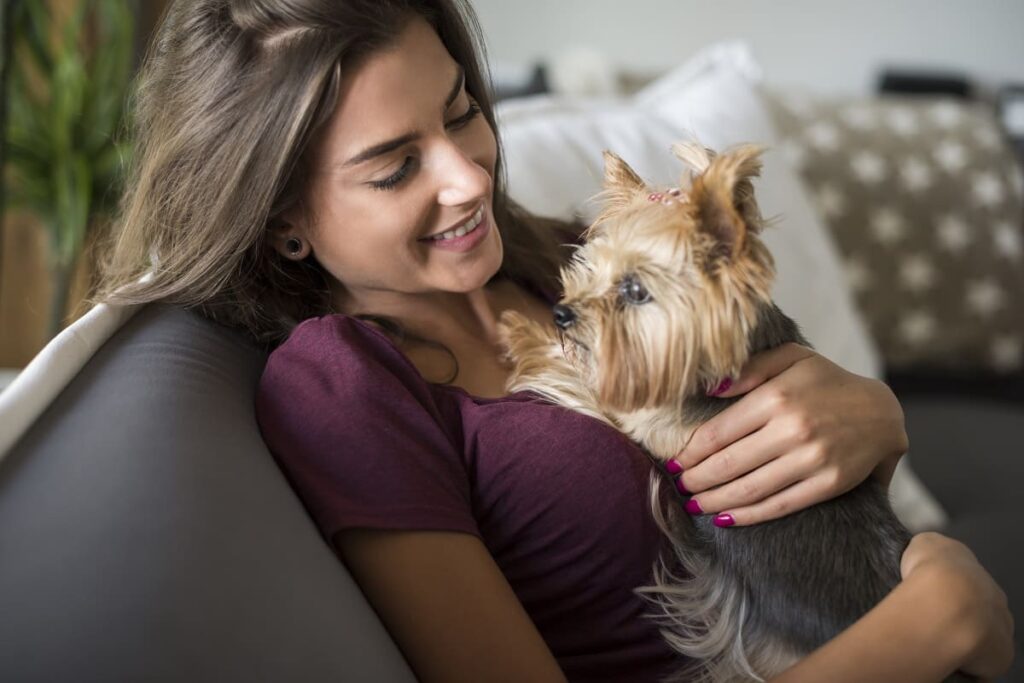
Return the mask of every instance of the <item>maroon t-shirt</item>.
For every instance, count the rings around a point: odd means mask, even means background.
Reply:
[[[570,681],[655,681],[681,663],[645,615],[651,608],[632,590],[648,583],[662,540],[648,510],[647,489],[651,465],[644,453],[618,431],[593,418],[547,403],[531,392],[519,392],[500,398],[478,398],[457,387],[429,383],[384,334],[359,319],[338,314],[303,321],[269,358],[257,395],[257,418],[267,444],[326,538],[332,539],[339,530],[357,527],[456,531],[478,536],[489,550]]]

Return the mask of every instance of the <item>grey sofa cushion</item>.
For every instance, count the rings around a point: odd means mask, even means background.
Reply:
[[[0,679],[23,681],[321,681],[413,681],[409,668],[353,581],[325,544],[263,444],[253,415],[253,396],[266,356],[230,331],[182,309],[148,305],[107,342],[0,464]]]
[[[950,525],[943,531],[969,546],[1007,594],[1016,625],[1017,658],[1009,674],[1000,680],[1004,683],[1024,683],[1024,532],[1020,490],[1024,480],[1024,405],[1003,401],[986,401],[939,394],[931,396],[899,396],[905,413],[913,467],[930,491],[934,493],[950,516]]]

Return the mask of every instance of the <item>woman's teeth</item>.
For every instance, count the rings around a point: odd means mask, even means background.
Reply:
[[[432,237],[429,239],[438,241],[443,240],[448,240],[460,237],[474,230],[481,222],[483,214],[483,207],[481,206],[471,219],[461,226],[457,228]]]

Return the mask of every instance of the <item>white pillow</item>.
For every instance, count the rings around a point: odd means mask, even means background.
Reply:
[[[830,238],[811,205],[799,180],[778,151],[771,148],[778,140],[757,88],[761,72],[744,43],[723,43],[708,48],[629,98],[590,99],[540,96],[500,102],[497,114],[502,139],[510,195],[527,209],[544,216],[592,220],[598,208],[590,199],[600,190],[603,171],[602,150],[613,150],[650,183],[676,185],[684,166],[669,152],[672,143],[682,139],[695,139],[715,150],[750,141],[768,146],[762,177],[755,185],[761,209],[766,217],[778,216],[778,223],[762,235],[775,260],[778,274],[772,295],[782,310],[795,319],[817,351],[851,372],[877,378],[881,376],[880,359],[844,282],[839,257]],[[890,489],[897,514],[913,530],[938,529],[946,522],[944,513],[903,461]]]

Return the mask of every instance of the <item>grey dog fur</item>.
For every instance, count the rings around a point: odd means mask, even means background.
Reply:
[[[655,585],[639,590],[658,607],[664,637],[681,651],[710,657],[676,671],[671,681],[757,681],[780,672],[839,634],[883,599],[900,582],[900,559],[912,535],[894,515],[885,487],[872,477],[838,497],[778,519],[754,525],[722,529],[713,525],[710,515],[691,516],[682,511],[679,494],[661,467],[651,475],[652,506],[657,522],[670,539],[675,558],[662,560],[655,572]],[[761,307],[758,322],[748,342],[751,355],[791,341],[811,347],[796,323],[773,304]],[[682,408],[689,422],[705,422],[740,398],[718,398],[697,394],[687,398]],[[947,683],[974,680],[955,673]]]

